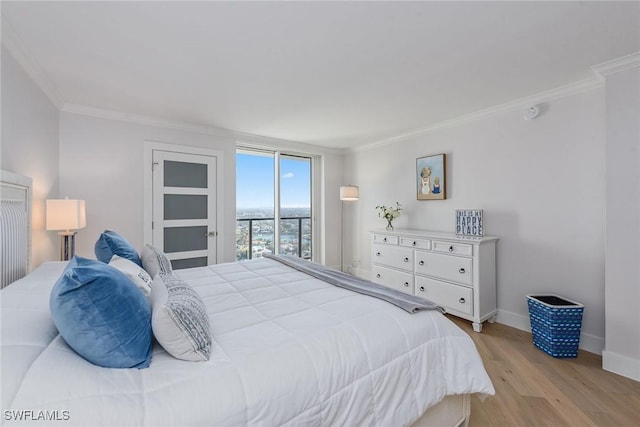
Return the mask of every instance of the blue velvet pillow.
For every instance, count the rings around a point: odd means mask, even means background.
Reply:
[[[91,260],[75,256],[69,263],[62,275],[55,284],[50,295],[50,309],[53,320],[58,330],[64,339],[77,353],[90,362],[100,366],[112,368],[146,368],[150,365],[152,345],[151,308],[145,296],[127,276],[115,268],[99,261]]]
[[[113,231],[105,230],[99,237],[95,244],[94,250],[97,259],[105,263],[109,263],[114,254],[126,259],[128,259],[142,267],[142,263],[139,255],[136,249],[121,235]]]

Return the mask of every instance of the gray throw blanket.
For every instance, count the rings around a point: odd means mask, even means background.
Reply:
[[[275,260],[288,266],[331,284],[351,291],[381,299],[397,306],[410,313],[415,313],[422,310],[437,310],[444,313],[443,309],[433,302],[416,296],[407,294],[330,268],[293,256],[281,255],[275,255],[263,253],[264,257]]]

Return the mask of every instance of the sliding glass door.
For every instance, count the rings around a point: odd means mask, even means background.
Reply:
[[[312,211],[311,207],[312,181],[312,158],[308,157],[281,153],[242,149],[237,151],[236,160],[236,260],[242,260],[260,257],[264,252],[271,253],[293,255],[308,259],[312,259]]]
[[[311,190],[311,158],[285,155],[279,155],[280,178],[279,183],[279,254],[293,255],[307,259],[311,259],[312,255]]]
[[[275,154],[265,152],[238,150],[236,156],[236,260],[243,260],[260,257],[264,251],[275,253],[275,180]]]

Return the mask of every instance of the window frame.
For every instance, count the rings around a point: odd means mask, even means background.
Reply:
[[[321,234],[319,217],[321,201],[320,197],[321,169],[322,156],[316,154],[300,152],[293,150],[275,148],[253,147],[249,145],[238,144],[236,147],[236,155],[239,153],[260,155],[260,153],[268,155],[273,155],[274,161],[274,251],[278,255],[280,246],[280,161],[282,156],[304,158],[310,160],[310,186],[311,246],[311,261],[318,262],[321,258]],[[236,209],[236,225],[237,223],[237,207]]]

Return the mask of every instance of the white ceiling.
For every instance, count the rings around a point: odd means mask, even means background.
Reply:
[[[2,2],[3,26],[54,85],[62,102],[159,118],[332,147],[352,147],[381,140],[530,95],[592,77],[590,66],[640,51],[640,2],[215,2]]]

